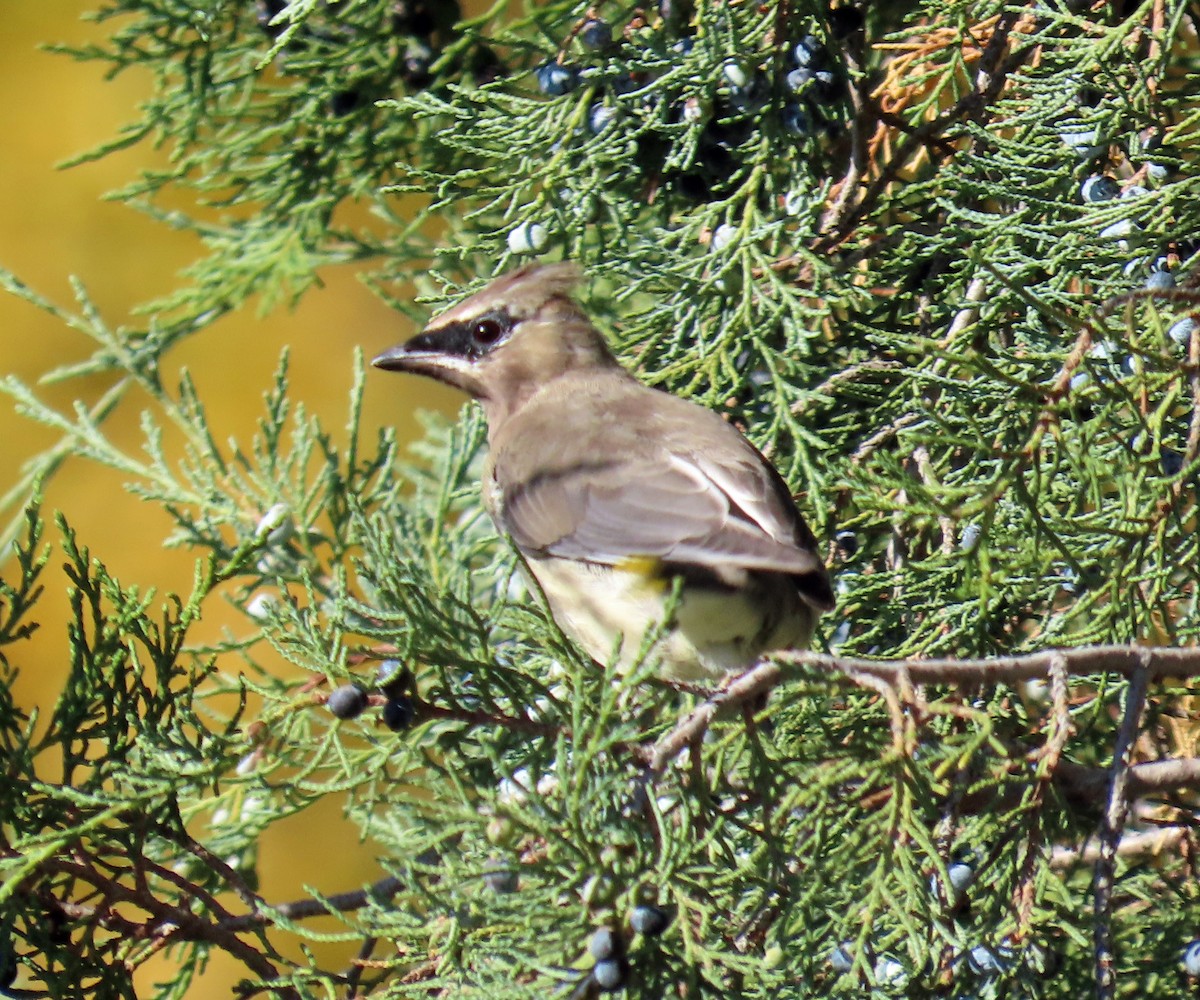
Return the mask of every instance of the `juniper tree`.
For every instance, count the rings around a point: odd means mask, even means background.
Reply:
[[[21,665],[51,545],[71,574],[70,679],[38,723],[0,687],[6,770],[0,862],[0,969],[5,983],[56,996],[134,996],[129,973],[165,947],[180,971],[154,995],[185,996],[208,955],[223,951],[245,966],[240,996],[523,997],[1092,996],[1193,995],[1200,910],[1194,861],[1197,593],[1196,491],[1200,457],[1200,306],[1193,267],[1200,210],[1196,4],[985,1],[826,6],[805,1],[493,4],[489,9],[415,0],[109,1],[107,43],[67,54],[153,74],[153,95],[99,156],[138,141],[164,146],[170,166],[132,180],[120,198],[202,238],[204,253],[140,329],[111,329],[86,300],[60,308],[6,274],[5,284],[95,340],[92,356],[48,377],[107,379],[100,402],[60,413],[11,377],[4,385],[23,412],[62,435],[8,495],[28,498],[9,528],[0,635],[6,679]],[[652,662],[624,675],[588,660],[562,636],[479,506],[482,419],[472,405],[404,453],[388,429],[360,426],[361,373],[349,405],[349,445],[338,446],[289,391],[285,356],[256,426],[224,445],[172,350],[254,296],[283,308],[336,264],[355,263],[369,288],[417,321],[528,256],[578,259],[590,276],[586,303],[640,377],[720,409],[773,458],[826,545],[840,595],[817,652],[775,657],[718,693],[681,691],[656,679]],[[64,460],[111,465],[175,523],[168,541],[195,554],[193,591],[159,599],[113,577],[36,491]],[[260,894],[254,864],[262,831],[328,796],[379,857],[377,882],[290,902]],[[150,398],[142,450],[121,449],[104,428],[133,386]],[[214,646],[193,635],[208,607],[231,598],[245,613],[245,630]],[[352,956],[333,969],[294,944],[333,938]],[[264,649],[289,667],[264,671]]]

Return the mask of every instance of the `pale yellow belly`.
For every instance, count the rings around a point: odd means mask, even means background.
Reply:
[[[730,673],[748,669],[765,651],[808,646],[815,617],[786,575],[758,574],[736,589],[685,586],[676,604],[674,619],[648,651],[647,656],[659,662],[662,675],[681,681],[715,681]],[[628,670],[661,622],[671,595],[670,583],[634,571],[550,558],[528,560],[528,566],[544,592],[558,625],[599,663],[615,662],[619,670]]]

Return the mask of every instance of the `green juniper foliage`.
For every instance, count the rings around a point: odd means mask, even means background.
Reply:
[[[0,685],[5,792],[0,798],[0,983],[53,996],[134,997],[131,972],[166,948],[178,971],[146,996],[197,996],[206,957],[222,951],[243,967],[242,996],[479,998],[590,997],[1164,997],[1195,995],[1200,892],[1194,867],[1196,703],[1185,682],[1089,670],[1086,656],[1052,664],[1031,684],[1003,664],[984,683],[892,684],[787,658],[772,695],[723,710],[676,754],[659,752],[701,695],[657,682],[652,661],[623,678],[586,660],[558,631],[481,509],[477,483],[485,427],[473,405],[454,426],[435,419],[407,458],[388,432],[360,426],[360,374],[341,446],[289,394],[285,356],[257,427],[222,445],[171,349],[230,310],[295,300],[332,264],[355,262],[372,288],[417,320],[531,253],[581,260],[592,280],[584,295],[623,358],[647,380],[719,408],[773,458],[829,547],[840,598],[821,641],[839,657],[992,658],[1094,644],[1196,645],[1200,450],[1200,174],[1200,10],[1189,2],[959,1],[824,6],[805,0],[458,4],[412,0],[111,1],[98,12],[109,41],[72,55],[155,75],[136,122],[91,158],[139,141],[163,146],[168,162],[116,196],[200,237],[205,249],[172,296],[148,305],[145,329],[111,330],[79,291],[78,313],[48,303],[10,274],[3,283],[94,340],[92,356],[48,378],[107,377],[102,400],[61,413],[11,377],[4,386],[24,413],[62,435],[7,494],[0,670],[10,681],[34,623],[48,546],[57,544],[71,579],[70,672],[58,704],[27,715]],[[175,521],[169,541],[196,554],[192,593],[162,597],[113,578],[68,525],[46,530],[35,489],[68,458],[110,465]],[[287,901],[261,896],[255,869],[262,831],[330,795],[343,805],[347,832],[378,855],[379,881],[330,897]],[[121,450],[104,423],[134,387],[150,400],[142,452]],[[244,626],[214,645],[193,634],[208,609],[228,601],[245,612]]]

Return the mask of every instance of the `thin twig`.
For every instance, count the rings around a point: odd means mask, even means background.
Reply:
[[[860,465],[881,446],[899,434],[900,431],[922,419],[922,414],[910,412],[900,416],[890,423],[882,427],[860,444],[851,457],[851,465]]]
[[[1100,849],[1093,880],[1096,1000],[1113,1000],[1116,992],[1115,960],[1112,933],[1112,893],[1115,875],[1116,859],[1128,811],[1129,759],[1138,731],[1148,689],[1150,670],[1134,670],[1126,693],[1124,714],[1114,749],[1108,800],[1100,831]]]
[[[975,322],[979,314],[978,304],[985,299],[988,289],[986,280],[982,277],[977,276],[970,282],[964,297],[971,305],[965,306],[958,311],[953,319],[941,344],[944,348],[950,346],[958,335]]]
[[[431,718],[460,721],[473,725],[497,725],[507,729],[553,738],[562,735],[571,735],[562,726],[543,722],[523,716],[514,716],[494,714],[483,710],[468,709],[457,705],[449,707],[433,703],[414,697],[413,704],[418,719]]]
[[[893,748],[898,753],[904,754],[905,742],[905,716],[900,698],[893,683],[887,679],[874,675],[848,670],[847,674],[856,684],[873,689],[882,696],[888,709]]]
[[[1009,75],[1023,63],[1034,47],[1030,45],[1011,53],[1007,59],[998,59],[1007,45],[1009,35],[1020,16],[1014,12],[1004,15],[981,57],[976,86],[941,115],[918,126],[905,138],[855,205],[838,217],[838,225],[819,240],[815,251],[823,252],[837,245],[870,211],[881,194],[899,177],[901,169],[918,151],[926,147],[929,141],[964,120],[978,120],[1000,92]]]
[[[929,451],[926,446],[920,445],[913,451],[913,459],[922,481],[929,493],[936,496],[941,490]],[[956,538],[956,529],[954,520],[948,515],[943,513],[938,515],[939,526],[942,536],[941,552],[947,556],[954,551]]]
[[[693,740],[702,736],[720,709],[726,706],[736,706],[771,690],[782,677],[782,669],[777,663],[767,662],[754,667],[690,712],[670,733],[655,744],[646,758],[646,766],[651,773],[660,773],[670,760],[686,747]]]
[[[133,937],[157,941],[165,938],[170,943],[181,940],[203,941],[216,945],[236,958],[263,980],[274,980],[279,974],[266,956],[238,938],[235,928],[224,926],[224,922],[210,921],[185,907],[161,900],[150,891],[140,892],[118,880],[106,878],[84,864],[64,858],[48,858],[42,865],[42,871],[57,871],[97,888],[104,900],[87,916],[103,926],[109,926],[110,919],[117,914],[113,904],[125,903],[140,908],[154,919],[133,931]],[[280,996],[294,998],[295,992],[289,989]]]
[[[366,936],[363,941],[355,958],[345,978],[347,996],[352,998],[358,995],[358,987],[366,970],[369,966],[371,955],[379,939],[373,936]]]
[[[1052,658],[1050,670],[1050,686],[1053,707],[1049,722],[1049,735],[1045,744],[1037,754],[1036,782],[1030,798],[1029,815],[1029,834],[1021,848],[1020,869],[1013,895],[1014,908],[1018,916],[1019,933],[1024,934],[1031,923],[1036,893],[1036,874],[1041,858],[1041,849],[1045,832],[1042,817],[1050,784],[1058,779],[1062,755],[1072,731],[1069,700],[1069,681],[1065,662],[1060,653]]]
[[[875,119],[869,93],[869,74],[863,73],[859,48],[847,46],[846,53],[847,71],[853,82],[849,88],[849,97],[852,109],[850,125],[850,150],[846,172],[834,189],[835,193],[832,205],[828,208],[819,225],[819,232],[828,232],[837,228],[842,214],[857,193],[858,186],[868,166],[867,140],[869,130]]]
[[[834,373],[804,398],[797,401],[791,408],[793,414],[802,416],[815,402],[831,395],[833,389],[842,383],[855,381],[859,375],[865,372],[884,371],[893,371],[903,369],[904,365],[899,361],[875,358],[867,360],[841,369]]]
[[[265,927],[279,920],[294,921],[333,913],[350,912],[363,908],[372,902],[385,903],[401,889],[403,884],[399,879],[389,876],[364,889],[334,894],[318,899],[305,899],[269,907],[247,914],[219,922],[216,926],[226,931],[240,932]]]
[[[1181,826],[1170,826],[1126,835],[1121,839],[1116,852],[1119,857],[1136,857],[1159,854],[1176,849],[1186,842],[1189,828]],[[1096,863],[1101,857],[1101,846],[1093,840],[1079,847],[1058,846],[1053,849],[1050,859],[1050,868],[1061,871],[1081,863],[1088,864]]]

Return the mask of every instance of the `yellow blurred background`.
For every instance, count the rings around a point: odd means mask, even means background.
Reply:
[[[109,326],[134,325],[131,309],[179,285],[178,272],[201,252],[195,237],[170,230],[103,195],[135,179],[142,168],[163,162],[146,144],[64,172],[55,165],[114,136],[119,126],[136,118],[138,102],[149,94],[149,77],[131,71],[105,83],[102,66],[39,50],[43,43],[81,44],[104,37],[104,27],[81,20],[100,0],[6,0],[0,76],[0,135],[0,263],[41,294],[66,307],[73,307],[69,275],[81,279]],[[282,347],[290,344],[292,397],[318,416],[337,441],[342,441],[356,345],[368,356],[412,333],[410,324],[376,299],[348,268],[324,271],[325,288],[311,290],[296,309],[257,318],[251,309],[225,318],[168,356],[164,375],[178,366],[192,371],[220,442],[231,436],[248,445]],[[193,554],[161,547],[171,524],[161,512],[124,491],[120,476],[74,459],[61,469],[46,492],[45,511],[64,510],[85,544],[127,585],[186,593],[191,586]],[[319,807],[272,827],[260,854],[261,893],[271,902],[299,898],[308,884],[326,893],[356,888],[380,876],[369,849],[340,815],[342,804],[331,795]],[[14,693],[23,709],[49,711],[65,678],[67,589],[57,554],[44,578],[47,592],[35,617],[42,625],[30,642],[7,652],[21,672]],[[30,383],[57,364],[86,357],[94,347],[87,338],[13,296],[0,292],[1,374],[15,374]],[[431,406],[453,413],[462,400],[425,380],[369,375],[363,425],[368,439],[378,424],[395,423],[402,441],[416,434],[415,408]],[[18,479],[22,463],[55,440],[54,434],[13,413],[10,398],[0,396],[0,494]],[[189,991],[194,996],[225,996],[245,969],[218,955]],[[131,395],[106,427],[131,449],[141,447],[137,420],[144,401]],[[79,395],[93,402],[105,386],[98,381],[42,388],[40,394],[62,408]],[[163,976],[161,967],[138,974],[143,987]]]

